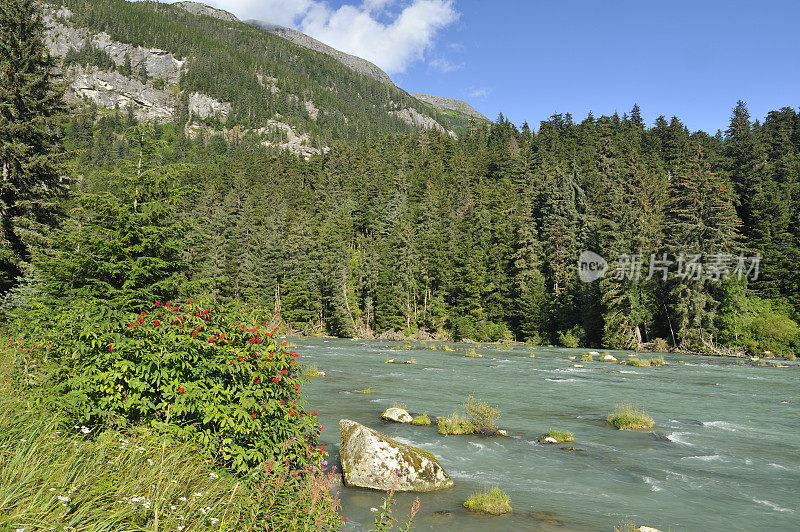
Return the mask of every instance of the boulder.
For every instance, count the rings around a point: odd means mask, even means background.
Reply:
[[[509,434],[506,430],[502,429],[498,429],[495,434],[498,436],[504,437],[508,437],[509,435]]]
[[[615,362],[619,361],[616,358],[609,354],[604,354],[600,359],[601,362]]]
[[[548,444],[558,444],[559,442],[556,438],[550,437],[539,438],[539,443]]]
[[[597,351],[590,351],[589,350],[588,355],[595,356],[600,356],[600,353]]]
[[[645,526],[641,526],[638,528],[639,532],[661,532],[660,530],[652,527]]]
[[[381,415],[382,419],[396,422],[401,423],[410,423],[413,419],[411,415],[405,410],[400,408],[392,407],[383,412]]]
[[[339,423],[341,441],[340,456],[344,482],[346,486],[362,487],[384,491],[390,489],[394,476],[397,480],[396,490],[424,492],[434,491],[452,487],[454,483],[433,454],[406,444],[401,443],[383,434],[351,420],[343,419]]]

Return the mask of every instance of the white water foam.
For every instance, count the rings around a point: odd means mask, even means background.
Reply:
[[[486,445],[476,442],[469,442],[469,444],[479,449],[479,451],[484,451],[488,450],[488,447]]]
[[[547,378],[544,380],[552,382],[578,382],[578,379],[570,378],[565,379],[559,378]]]
[[[709,422],[702,422],[703,426],[715,427],[730,432],[737,432],[740,430],[746,430],[745,428],[735,424],[724,421],[711,421]]]
[[[674,432],[672,433],[666,434],[670,441],[681,444],[689,446],[694,446],[694,444],[682,439],[682,436],[689,434],[691,434],[687,432]]]
[[[754,498],[752,500],[757,503],[767,506],[774,510],[774,511],[783,512],[795,513],[794,509],[783,508],[776,504],[770,501],[766,500],[761,500]]]
[[[711,461],[725,461],[721,455],[703,455],[701,456],[696,456],[682,457],[681,460],[688,459],[693,459],[710,462]]]
[[[769,467],[770,466],[774,468],[784,470],[788,470],[788,468],[779,464],[773,463],[769,463]]]
[[[644,482],[650,486],[651,491],[657,492],[663,490],[660,486],[658,481],[650,477],[644,476],[643,477]]]

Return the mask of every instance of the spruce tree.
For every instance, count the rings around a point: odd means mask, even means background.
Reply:
[[[0,166],[2,174],[0,178],[0,293],[10,288],[15,278],[25,272],[32,255],[44,244],[44,236],[55,223],[56,201],[65,188],[60,161],[62,154],[62,137],[59,123],[64,112],[63,87],[54,77],[53,70],[54,64],[44,43],[45,26],[39,2],[32,0],[4,0],[0,5]]]

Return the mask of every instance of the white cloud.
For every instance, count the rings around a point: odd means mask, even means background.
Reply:
[[[437,57],[430,61],[429,64],[431,67],[435,68],[440,71],[446,73],[457,71],[463,69],[466,65],[463,63],[453,63],[445,58],[441,57]]]
[[[487,98],[491,92],[491,89],[485,88],[474,89],[470,90],[469,95],[470,98]]]
[[[405,71],[410,64],[425,59],[425,53],[432,47],[437,33],[455,21],[459,15],[454,6],[454,0],[363,0],[357,4],[346,4],[334,9],[326,0],[206,0],[210,5],[233,12],[241,19],[257,19],[295,28],[337,49],[371,61],[390,74]]]

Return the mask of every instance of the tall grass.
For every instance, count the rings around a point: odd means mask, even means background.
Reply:
[[[622,403],[615,406],[614,410],[607,416],[607,421],[615,427],[619,429],[648,429],[654,427],[654,422],[653,418],[647,415],[643,408],[626,403]]]
[[[152,428],[138,427],[125,433],[109,430],[99,433],[84,427],[66,427],[60,414],[46,411],[15,395],[8,384],[11,360],[0,352],[0,530],[14,529],[147,530],[271,530],[275,529],[314,530],[340,522],[338,497],[331,497],[330,490],[334,482],[334,474],[290,471],[282,464],[269,461],[248,479],[215,468],[215,460],[194,443],[174,440],[168,435],[158,435]]]
[[[510,505],[510,497],[496,486],[492,486],[491,488],[472,494],[463,505],[467,510],[494,515],[499,515],[512,512],[512,508]]]

